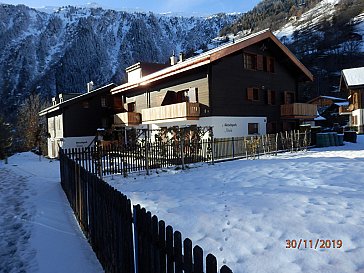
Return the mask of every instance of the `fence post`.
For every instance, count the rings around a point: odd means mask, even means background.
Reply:
[[[149,160],[148,156],[149,156],[148,152],[149,148],[149,143],[148,139],[149,131],[147,128],[145,131],[145,162],[146,174],[149,175]]]
[[[133,215],[134,231],[134,256],[135,272],[137,273],[139,272],[138,263],[139,263],[138,258],[138,245],[138,227],[139,223],[137,222],[138,214],[138,213],[140,209],[140,205],[139,204],[135,206],[133,206],[133,212],[132,217]]]
[[[212,165],[214,165],[214,141],[213,130],[211,126],[209,130],[209,135],[211,142],[211,157]]]
[[[232,158],[236,157],[235,156],[234,143],[234,137],[232,137]]]
[[[184,156],[185,158],[184,149],[185,133],[185,128],[181,128],[180,131],[181,132],[180,137],[180,142],[181,156],[181,160],[182,170],[185,170],[185,163],[184,158],[185,160]]]

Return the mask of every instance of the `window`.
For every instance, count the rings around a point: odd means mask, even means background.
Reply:
[[[287,91],[285,92],[284,93],[284,104],[290,104],[294,103],[294,93],[292,92]]]
[[[267,71],[273,73],[275,72],[275,65],[274,58],[270,57],[267,57]]]
[[[101,97],[101,106],[103,107],[107,107],[107,102],[106,97]]]
[[[248,88],[247,91],[247,98],[248,100],[257,101],[259,100],[259,89],[257,88]]]
[[[244,61],[244,67],[245,69],[249,69],[256,70],[257,68],[257,56],[254,54],[244,53],[243,57]]]
[[[258,123],[248,123],[248,134],[251,135],[258,134]]]
[[[272,90],[267,90],[267,104],[271,105],[275,105],[276,103],[276,92]]]
[[[128,112],[135,112],[135,102],[130,102],[127,104],[128,108]]]

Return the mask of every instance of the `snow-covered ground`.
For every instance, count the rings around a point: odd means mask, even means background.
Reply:
[[[108,178],[109,183],[131,198],[132,202],[140,204],[191,239],[205,250],[217,256],[220,266],[225,262],[235,273],[250,272],[285,272],[289,273],[302,272],[364,272],[364,137],[360,135],[356,144],[346,143],[345,146],[316,149],[305,152],[281,154],[257,160],[241,160],[209,165],[202,164],[186,171],[171,170],[158,172],[150,176],[132,176],[128,178]],[[287,240],[296,240],[298,246],[301,239],[300,249],[286,248]],[[319,240],[330,240],[330,248],[319,248],[323,244]]]
[[[60,184],[59,165],[58,161],[50,161],[43,158],[39,162],[39,157],[31,153],[22,153],[11,157],[7,166],[0,160],[0,272],[14,273],[25,272],[64,273],[103,272],[102,268],[87,241],[79,228]]]
[[[210,252],[217,256],[220,266],[224,263],[233,269],[234,273],[249,272],[364,272],[364,185],[363,181],[364,165],[364,137],[360,135],[356,144],[348,143],[344,146],[316,149],[305,152],[280,154],[255,160],[239,160],[212,165],[198,164],[185,171],[173,170],[159,171],[149,176],[132,176],[128,178],[108,177],[109,182],[131,198],[134,204],[139,203],[201,246],[206,253]],[[0,272],[102,272],[102,268],[77,225],[59,182],[59,166],[58,161],[40,160],[32,153],[23,153],[10,157],[8,166],[0,162]],[[331,248],[320,248],[321,242],[315,247],[317,239],[331,240]],[[297,240],[297,246],[302,238],[300,249],[286,248],[288,240]],[[337,248],[339,239],[343,247]]]

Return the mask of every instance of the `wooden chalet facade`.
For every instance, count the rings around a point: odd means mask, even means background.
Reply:
[[[86,93],[82,94],[60,94],[59,97],[52,99],[52,106],[41,111],[40,116],[45,115],[47,119],[48,139],[48,157],[53,158],[58,157],[58,146],[65,148],[71,148],[86,147],[92,144],[95,139],[98,129],[106,129],[110,128],[113,122],[112,118],[115,113],[122,111],[122,104],[121,100],[110,95],[110,90],[116,86],[115,84],[110,84],[94,90],[90,90]]]
[[[185,60],[181,57],[178,62],[175,57],[171,57],[171,66],[139,78],[134,76],[126,83],[116,87],[111,90],[112,95],[123,99],[125,111],[114,116],[114,126],[148,126],[164,127],[189,125],[214,126],[214,134],[223,137],[231,137],[256,134],[272,133],[297,128],[300,122],[314,119],[317,113],[316,105],[301,103],[297,102],[299,82],[313,81],[313,76],[303,64],[267,29],[206,52],[198,56]],[[135,116],[141,115],[140,123],[136,122]],[[133,72],[133,67],[127,69],[128,75]],[[139,65],[134,69],[142,69]]]
[[[355,127],[360,134],[364,133],[364,67],[355,68],[347,69],[342,70],[340,82],[340,88],[341,92],[345,92],[348,96],[349,106],[342,106],[339,111],[341,115],[349,115],[350,119],[349,123],[351,127]]]
[[[346,126],[348,123],[348,119],[347,115],[340,115],[340,111],[350,105],[349,104],[348,100],[343,98],[328,96],[321,95],[307,102],[308,103],[317,105],[317,109],[319,117],[315,119],[315,124],[327,128],[335,126],[333,125]]]

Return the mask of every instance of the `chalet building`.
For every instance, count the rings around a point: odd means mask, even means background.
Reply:
[[[112,89],[111,94],[115,97],[119,97],[124,103],[124,110],[114,116],[114,126],[121,126],[159,128],[163,127],[193,125],[202,126],[213,126],[215,137],[235,137],[249,135],[270,133],[297,128],[300,123],[306,120],[313,120],[317,114],[316,105],[297,102],[298,94],[298,87],[301,82],[312,81],[313,77],[308,69],[267,29],[185,60],[181,54],[178,60],[175,56],[171,56],[171,66],[149,74],[144,72],[144,67],[140,63],[127,68],[128,82]]]
[[[92,90],[92,85],[88,83],[88,92],[83,94],[61,94],[56,98],[52,98],[52,106],[41,111],[40,116],[46,115],[48,126],[48,156],[52,158],[58,157],[58,146],[65,148],[71,148],[86,147],[92,145],[98,129],[107,129],[111,127],[112,123],[112,116],[116,113],[122,111],[122,105],[121,98],[110,96],[110,90],[116,86],[115,84],[110,84],[94,90]]]
[[[345,92],[348,96],[349,106],[344,106],[340,108],[340,114],[345,115],[345,114],[349,115],[350,119],[350,126],[355,127],[360,134],[364,133],[364,67],[357,67],[359,68],[344,69],[341,74],[340,85],[340,91]]]
[[[329,96],[319,96],[315,98],[306,103],[317,105],[318,117],[315,118],[315,124],[323,127],[330,128],[337,125],[344,126],[348,124],[348,115],[340,115],[339,110],[350,105],[347,99]]]

